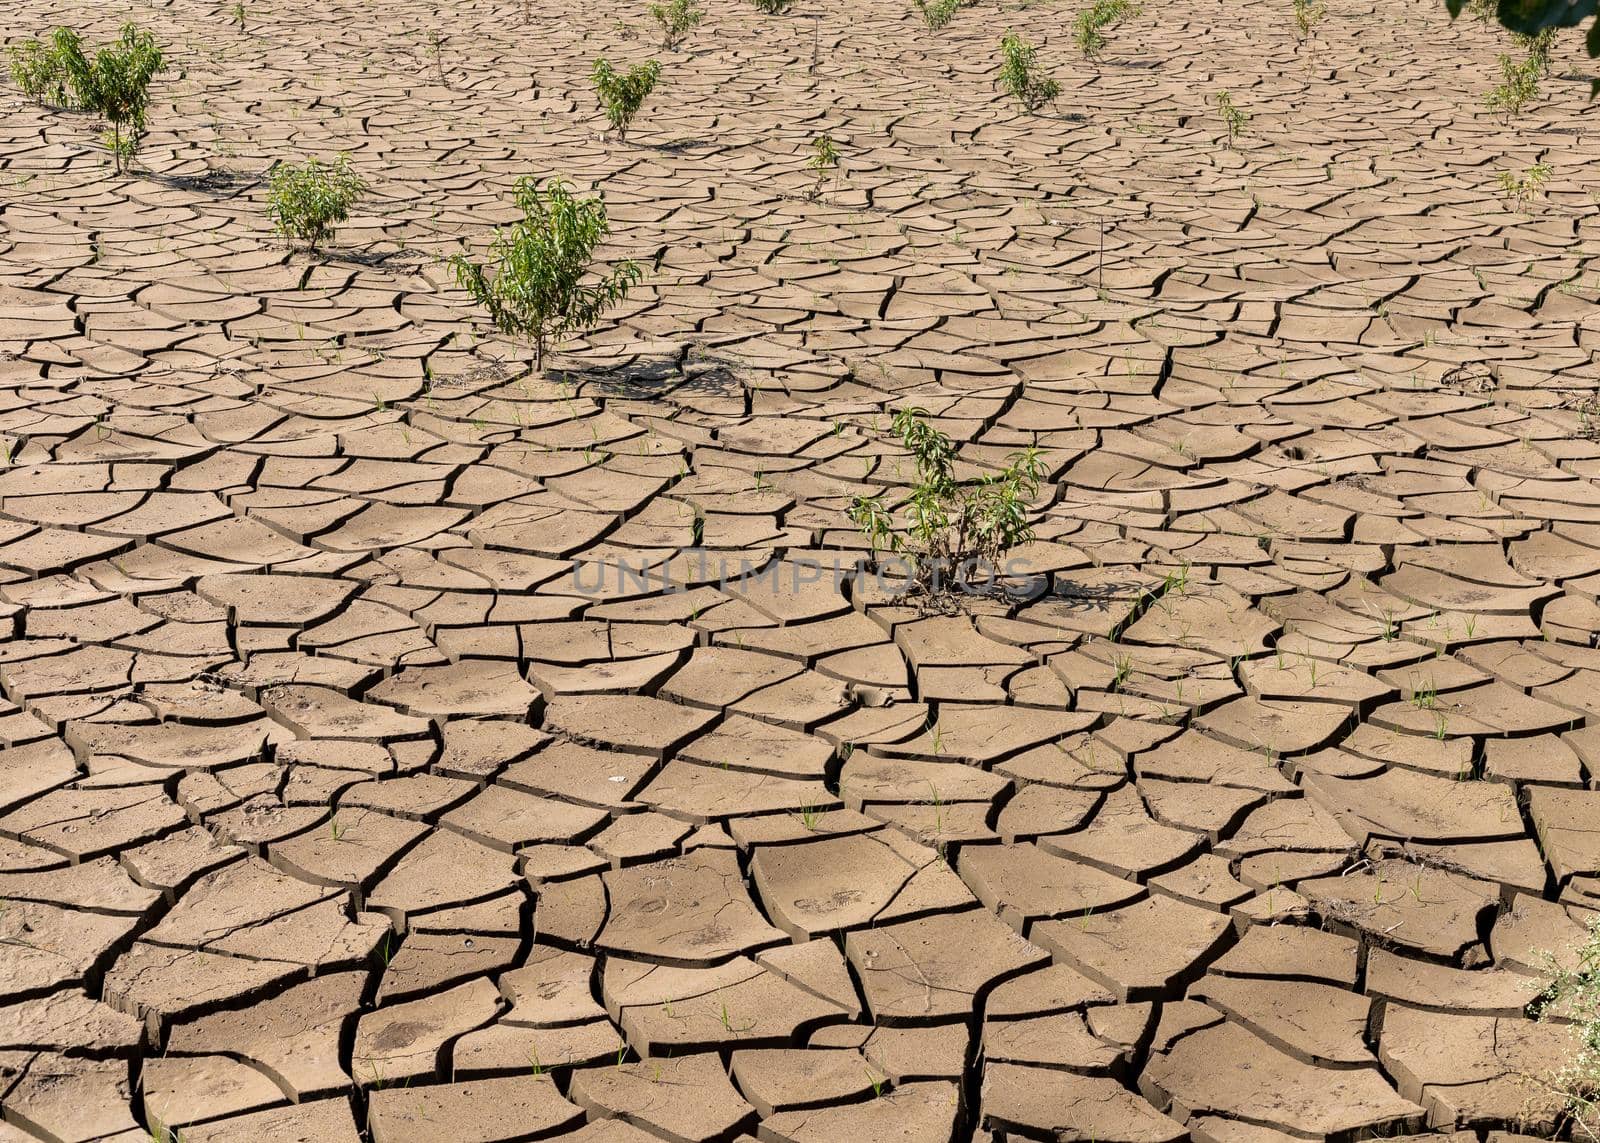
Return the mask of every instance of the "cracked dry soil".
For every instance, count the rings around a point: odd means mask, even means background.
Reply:
[[[717,0],[680,51],[655,49],[642,4],[486,3],[251,0],[242,31],[211,3],[162,0],[130,11],[168,50],[136,172],[112,178],[87,118],[0,99],[0,900],[0,1140],[374,1143],[1063,1140],[1258,1143],[1418,1135],[1464,1143],[1557,1132],[1562,1105],[1536,1082],[1572,1052],[1572,1027],[1527,1018],[1546,950],[1564,953],[1600,911],[1600,448],[1592,429],[1600,316],[1594,117],[1576,35],[1561,38],[1540,102],[1511,124],[1482,109],[1505,35],[1424,1],[1333,0],[1311,44],[1296,46],[1287,2],[1176,0],[1123,25],[1097,65],[1071,49],[1071,5],[975,3],[934,34],[899,0],[806,0],[784,17]],[[1037,441],[1048,467],[1022,560],[1043,593],[938,612],[793,573],[807,562],[859,559],[850,498],[908,481],[888,415],[924,406],[974,473]],[[537,377],[524,348],[493,337],[441,262],[465,241],[480,249],[524,173],[600,187],[614,223],[605,255],[641,260],[645,284]],[[323,259],[288,253],[270,231],[262,177],[274,161],[344,151],[372,188]],[[604,140],[585,73],[599,55],[663,60],[663,81],[623,143]],[[1057,105],[1024,115],[993,86],[1003,29],[1024,30],[1064,89]],[[2,19],[11,38],[67,23],[103,41],[128,13],[81,0],[17,0]],[[658,567],[684,590],[595,581],[572,562]],[[813,201],[808,147],[827,132],[843,165]],[[1550,166],[1542,195],[1508,203],[1497,174]],[[1232,149],[1210,97],[1224,88],[1251,118]],[[715,567],[744,560],[780,579],[719,583]]]

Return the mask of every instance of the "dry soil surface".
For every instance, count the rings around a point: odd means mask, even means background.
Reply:
[[[249,0],[242,31],[219,5],[178,0],[130,9],[169,49],[137,171],[113,178],[87,118],[0,98],[0,982],[0,1139],[434,1143],[542,1138],[809,1143],[1015,1139],[1231,1143],[1556,1129],[1562,1103],[1540,1084],[1573,1050],[1572,1026],[1527,1018],[1547,950],[1566,956],[1600,906],[1600,445],[1596,438],[1596,128],[1571,33],[1535,106],[1510,124],[1482,109],[1506,36],[1426,3],[1335,0],[1311,43],[1296,46],[1287,1],[1153,3],[1090,65],[1071,48],[1071,4],[971,5],[935,34],[900,0],[802,0],[784,17],[717,0],[680,51],[656,49],[643,6],[399,2]],[[887,422],[907,405],[926,407],[976,474],[1035,441],[1049,466],[1017,595],[938,610],[815,572],[862,555],[848,503],[912,475]],[[639,259],[646,283],[538,377],[524,348],[492,336],[441,260],[505,222],[514,179],[555,174],[603,189],[614,227],[605,255]],[[346,151],[372,190],[324,258],[285,251],[266,218],[263,174],[274,161]],[[596,54],[663,61],[663,79],[626,142],[605,139],[585,74]],[[1011,26],[1035,40],[1063,95],[1030,116],[995,91],[999,35]],[[20,0],[4,16],[11,37],[73,22],[104,40],[125,15],[116,5]],[[818,133],[835,138],[843,167],[819,184],[805,164]],[[1213,100],[1225,88],[1250,120],[1231,149]],[[1497,185],[1544,163],[1549,180],[1521,203]]]

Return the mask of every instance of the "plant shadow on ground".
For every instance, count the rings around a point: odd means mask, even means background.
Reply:
[[[1072,614],[1109,613],[1117,600],[1128,600],[1141,590],[1135,582],[1082,585],[1063,580],[1050,585],[1047,573],[1021,573],[1010,578],[1007,584],[985,587],[976,585],[969,589],[958,586],[948,586],[935,590],[915,589],[895,593],[895,602],[913,608],[922,616],[953,616],[970,613],[963,604],[997,600],[1015,607],[1046,603],[1057,604]],[[860,574],[872,575],[864,560]]]
[[[1052,589],[1044,594],[1041,599],[1060,604],[1072,613],[1108,613],[1116,601],[1133,602],[1146,587],[1134,581],[1091,584],[1077,584],[1068,579],[1058,580]]]
[[[1048,111],[1041,108],[1028,113],[1032,118],[1067,123],[1083,123],[1088,122],[1087,116],[1079,112],[1065,111]]]
[[[140,170],[138,173],[142,179],[173,190],[197,193],[216,199],[235,198],[242,192],[263,184],[265,180],[259,175],[208,167],[200,174],[169,174]]]
[[[387,268],[396,265],[401,265],[408,269],[416,270],[430,263],[436,263],[440,260],[419,250],[398,248],[377,251],[341,249],[336,248],[328,250],[318,250],[318,257],[321,261],[332,264],[345,264],[377,269]]]
[[[573,386],[575,392],[585,396],[624,399],[656,398],[671,393],[724,397],[745,397],[749,392],[737,374],[741,366],[713,358],[702,357],[698,360],[702,367],[692,375],[685,374],[682,359],[662,358],[638,359],[619,365],[565,367],[548,370],[550,378]]]
[[[698,138],[657,143],[641,141],[633,141],[632,145],[664,154],[676,155],[700,152],[707,154],[717,153],[725,149],[722,145],[710,140]]]

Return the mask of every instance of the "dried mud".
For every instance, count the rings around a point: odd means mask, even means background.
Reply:
[[[1261,1143],[1430,1133],[1460,1141],[1557,1131],[1561,1102],[1539,1084],[1573,1050],[1572,1026],[1527,1017],[1548,949],[1563,955],[1600,909],[1600,448],[1585,412],[1597,394],[1594,129],[1576,36],[1563,37],[1542,101],[1513,124],[1481,109],[1505,36],[1426,4],[1334,1],[1312,44],[1296,46],[1286,2],[1152,4],[1092,66],[1071,50],[1071,6],[975,4],[935,35],[902,3],[806,2],[781,18],[719,0],[680,51],[656,50],[641,5],[455,4],[251,1],[242,31],[214,6],[176,0],[132,11],[169,49],[137,171],[112,178],[86,117],[0,100],[0,855],[0,1140],[353,1141],[929,1141],[1007,1139]],[[908,481],[888,415],[924,406],[977,473],[1036,441],[1048,465],[1033,543],[1015,553],[1034,594],[932,611],[809,571],[862,556],[849,498]],[[442,261],[507,219],[512,181],[530,173],[602,188],[614,223],[605,254],[641,260],[645,285],[536,377],[526,349],[490,335]],[[270,231],[262,177],[274,160],[346,151],[372,190],[322,259],[288,253]],[[599,53],[663,60],[664,78],[624,144],[603,139],[585,71]],[[1027,116],[994,90],[998,35],[1024,29],[1064,88],[1059,104]],[[84,3],[19,0],[5,19],[13,37],[69,22],[105,39],[123,15]],[[1553,175],[1532,203],[1506,202],[1495,178],[1544,161]],[[838,141],[843,170],[817,187],[804,161],[820,132]],[[1225,88],[1251,119],[1232,149],[1210,97]],[[681,592],[594,574],[615,563],[659,569]],[[777,576],[719,583],[741,561]]]

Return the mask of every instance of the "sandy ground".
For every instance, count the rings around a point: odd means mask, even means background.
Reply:
[[[218,7],[176,0],[131,10],[169,49],[138,170],[114,179],[86,121],[0,94],[0,725],[0,1140],[477,1142],[534,1138],[812,1143],[1013,1139],[1259,1143],[1508,1128],[1549,1136],[1562,1104],[1540,1084],[1574,1049],[1570,1026],[1527,1019],[1546,949],[1565,955],[1600,908],[1600,448],[1580,407],[1597,393],[1596,127],[1570,34],[1540,104],[1510,126],[1481,108],[1506,38],[1427,4],[1335,1],[1313,44],[1296,47],[1286,2],[1161,4],[1120,30],[1098,67],[1075,56],[1069,6],[976,4],[935,35],[897,0],[806,0],[784,18],[718,0],[682,51],[657,51],[641,5],[443,4],[251,0],[242,33]],[[849,498],[908,480],[888,415],[924,406],[976,472],[1037,441],[1050,468],[1024,561],[1048,595],[939,613],[794,571],[861,555]],[[493,338],[440,261],[465,243],[480,250],[524,173],[601,186],[615,226],[605,254],[640,260],[646,284],[538,378],[525,348]],[[324,260],[289,254],[270,232],[261,174],[276,160],[346,152],[373,190]],[[625,144],[605,140],[585,75],[596,54],[663,60],[663,80]],[[994,90],[1000,33],[1023,29],[1064,88],[1057,106],[1026,116]],[[12,38],[68,21],[106,38],[126,13],[98,4],[20,0],[3,19]],[[844,169],[810,202],[809,142],[837,139]],[[1540,161],[1552,175],[1524,210],[1496,182]],[[1231,150],[1211,97],[1224,88],[1251,119]],[[620,561],[673,577],[670,593],[593,571]],[[738,561],[777,566],[777,579],[718,581]]]

